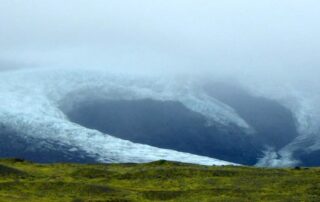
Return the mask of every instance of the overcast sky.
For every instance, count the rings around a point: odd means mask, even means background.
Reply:
[[[264,78],[292,78],[302,80],[316,80],[320,72],[320,64],[319,60],[320,52],[320,1],[316,0],[183,0],[43,0],[0,0],[0,68],[7,69],[28,66],[43,67],[47,66],[68,67],[99,67],[135,71],[146,71],[150,72],[163,71],[201,72],[206,73],[250,77],[254,76]]]

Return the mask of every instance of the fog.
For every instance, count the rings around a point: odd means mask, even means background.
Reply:
[[[250,86],[258,86],[271,93],[284,93],[278,88],[285,86],[285,91],[292,89],[302,92],[310,91],[314,94],[319,92],[320,82],[318,78],[320,74],[319,62],[320,44],[320,28],[318,20],[320,16],[320,3],[315,0],[300,1],[296,0],[267,0],[263,1],[245,0],[241,1],[235,0],[219,1],[199,0],[152,1],[143,0],[135,1],[71,0],[67,1],[33,0],[29,1],[15,0],[2,0],[0,6],[0,69],[11,69],[27,67],[92,68],[102,68],[112,71],[129,72],[149,74],[176,74],[205,75],[210,78],[221,77],[230,80],[239,80],[246,83]]]
[[[86,67],[100,67],[112,69],[120,69],[124,71],[145,71],[152,72],[161,70],[179,72],[209,72],[213,74],[234,75],[245,77],[260,77],[272,79],[278,78],[303,79],[315,79],[315,72],[318,72],[320,45],[320,28],[318,24],[320,3],[315,0],[302,1],[297,0],[271,1],[238,0],[218,1],[194,1],[189,0],[163,1],[128,1],[76,0],[64,1],[34,0],[30,1],[14,0],[2,0],[0,7],[0,22],[1,26],[0,39],[1,60],[31,64],[39,66]]]
[[[186,75],[204,80],[222,80],[226,82],[234,82],[248,89],[252,94],[279,101],[284,106],[291,110],[296,117],[300,134],[318,134],[320,117],[320,59],[320,28],[319,24],[320,14],[320,2],[316,0],[261,0],[228,0],[224,1],[208,0],[177,0],[171,1],[155,0],[151,1],[145,0],[130,1],[126,0],[54,0],[0,0],[0,71],[35,68],[84,69],[102,69],[113,72],[129,72],[134,74],[169,75]]]

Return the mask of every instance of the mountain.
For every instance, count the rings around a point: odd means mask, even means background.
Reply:
[[[315,165],[320,161],[316,154],[319,150],[315,143],[316,134],[302,129],[303,119],[291,105],[275,96],[270,96],[248,88],[223,82],[208,81],[204,82],[196,78],[179,79],[168,76],[156,76],[121,74],[112,73],[98,69],[67,69],[30,69],[1,72],[0,89],[1,98],[0,103],[0,156],[5,157],[15,156],[39,162],[147,162],[162,159],[210,165],[240,164],[251,165],[270,166]],[[311,118],[310,125],[315,120]]]

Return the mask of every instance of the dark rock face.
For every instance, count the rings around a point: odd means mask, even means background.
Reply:
[[[251,126],[256,130],[256,139],[264,144],[272,147],[276,149],[279,149],[291,142],[294,138],[298,136],[298,133],[296,128],[294,116],[292,114],[288,109],[276,102],[265,98],[252,96],[240,88],[233,86],[219,83],[215,83],[214,85],[207,87],[207,92],[212,96],[235,109],[238,114]]]
[[[234,162],[246,164],[254,164],[260,151],[255,146],[251,137],[243,132],[237,126],[231,126],[227,127],[218,124],[210,126],[206,126],[206,119],[201,114],[191,111],[180,103],[171,101],[139,100],[134,101],[116,100],[100,100],[98,101],[88,102],[80,104],[67,114],[70,120],[86,127],[99,130],[117,137],[135,142],[142,143],[162,148],[172,149],[185,152],[208,156]]]
[[[320,150],[318,150],[310,152],[305,151],[302,149],[294,152],[294,157],[300,160],[302,166],[319,166],[320,164]]]
[[[117,137],[139,143],[201,155],[207,156],[237,163],[252,165],[256,163],[258,158],[262,156],[262,152],[266,146],[278,149],[284,146],[295,138],[298,134],[296,130],[294,119],[291,112],[276,102],[263,98],[255,97],[251,96],[244,91],[227,85],[215,85],[207,89],[209,94],[234,108],[241,117],[249,123],[255,130],[255,134],[246,134],[244,130],[234,125],[224,126],[218,123],[208,126],[206,123],[206,118],[200,114],[190,110],[180,103],[171,101],[159,101],[147,99],[143,100],[96,100],[84,101],[75,105],[71,111],[67,111],[66,113],[70,120],[86,127],[110,134]]]

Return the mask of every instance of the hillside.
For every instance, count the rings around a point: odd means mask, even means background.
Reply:
[[[162,161],[144,164],[45,164],[37,164],[17,159],[1,159],[0,164],[0,201],[68,201],[73,202],[90,201],[98,202],[106,201],[115,202],[140,201],[234,201],[320,201],[320,168],[313,168],[268,169],[248,167],[224,166],[220,167],[212,166],[203,166]]]

